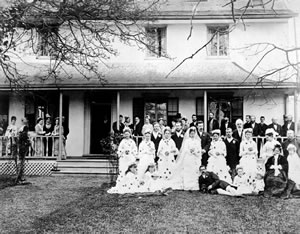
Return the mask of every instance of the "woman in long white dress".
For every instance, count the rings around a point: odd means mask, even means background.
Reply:
[[[297,149],[295,145],[291,144],[289,145],[288,145],[287,149],[289,153],[288,158],[287,157],[289,167],[288,168],[288,178],[296,183],[296,188],[299,189],[300,189],[300,158],[298,154],[297,153]]]
[[[173,181],[173,186],[172,184],[173,189],[186,190],[199,190],[199,185],[198,181],[199,175],[199,168],[201,165],[201,161],[202,157],[201,152],[202,151],[201,146],[201,140],[196,132],[196,127],[191,127],[186,132],[179,156],[177,159],[176,168]]]
[[[175,143],[171,138],[171,129],[167,127],[166,127],[164,131],[164,137],[159,143],[157,155],[159,159],[158,160],[158,173],[161,179],[170,180],[174,173],[175,165],[176,164],[174,156],[178,154],[178,151],[176,147]]]
[[[230,177],[229,170],[229,166],[227,166],[226,161],[226,154],[227,156],[226,146],[224,142],[220,137],[221,133],[222,132],[218,129],[212,131],[212,140],[209,149],[208,153],[209,157],[207,167],[207,171],[210,171],[215,173],[222,180],[227,182],[231,184],[232,182],[231,175]]]
[[[155,146],[153,142],[151,140],[151,129],[146,129],[144,133],[144,138],[142,142],[140,143],[139,147],[138,156],[139,160],[138,167],[138,175],[141,179],[145,173],[147,169],[150,164],[154,163],[155,153]]]
[[[127,167],[133,163],[135,163],[137,154],[137,148],[136,144],[133,139],[130,138],[131,134],[131,130],[128,128],[124,128],[123,133],[124,138],[123,138],[118,147],[118,152],[117,152],[119,159],[119,175],[124,175],[125,171],[129,168]]]
[[[263,160],[264,163],[271,157],[273,156],[273,152],[275,145],[281,144],[276,140],[274,138],[277,133],[273,130],[275,129],[269,128],[271,129],[267,129],[265,133],[266,137],[266,143],[263,145],[260,156]]]
[[[240,147],[240,155],[241,159],[240,160],[240,164],[243,168],[245,173],[254,178],[252,179],[254,179],[257,173],[257,154],[258,154],[256,142],[252,139],[252,136],[253,130],[250,128],[244,130],[245,135],[245,139],[241,142]]]

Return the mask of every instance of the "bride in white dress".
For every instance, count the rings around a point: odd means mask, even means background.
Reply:
[[[196,127],[191,127],[186,132],[179,156],[177,159],[176,168],[173,179],[173,183],[172,188],[182,190],[199,190],[198,177],[199,179],[199,168],[201,165],[201,140],[196,132]]]

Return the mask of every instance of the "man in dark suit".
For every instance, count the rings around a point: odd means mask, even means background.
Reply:
[[[230,168],[232,177],[234,177],[236,174],[235,168],[239,163],[239,146],[240,144],[238,140],[232,137],[233,132],[231,128],[227,128],[226,131],[226,136],[224,140],[224,142],[226,146],[226,150],[227,154],[226,158],[227,164]]]
[[[155,146],[155,162],[157,162],[158,161],[157,152],[159,144],[162,138],[162,134],[160,132],[160,126],[158,122],[155,122],[153,125],[154,129],[153,127],[153,132],[151,134],[151,140],[154,144]]]
[[[197,132],[201,140],[202,156],[202,165],[207,165],[208,155],[209,148],[211,140],[211,139],[210,135],[206,132],[204,132],[204,126],[203,121],[198,121],[197,124]]]
[[[251,116],[250,115],[246,115],[245,123],[243,127],[244,129],[251,128]]]
[[[265,132],[268,127],[265,123],[265,118],[266,117],[262,116],[260,118],[260,123],[258,125],[258,136],[265,136]]]
[[[235,128],[235,127],[233,123],[229,122],[229,118],[228,117],[224,117],[224,118],[221,122],[221,130],[220,128],[221,132],[221,135],[224,136],[226,135],[226,130],[227,128],[231,128],[233,131]]]
[[[193,114],[192,117],[192,122],[190,123],[190,127],[194,127],[192,126],[196,127],[197,123],[197,118],[196,114]]]
[[[198,180],[200,192],[205,193],[210,193],[215,194],[220,193],[226,195],[234,196],[238,195],[235,187],[224,181],[219,179],[219,178],[215,173],[207,171],[205,166],[200,166],[200,175]],[[222,192],[219,190],[216,189],[220,189],[224,192]]]
[[[182,126],[181,122],[177,122],[175,125],[175,132],[172,136],[173,141],[175,142],[176,148],[177,148],[179,152],[180,150],[182,145],[183,139],[184,138],[182,130]]]
[[[253,135],[254,137],[258,136],[259,128],[258,129],[258,124],[256,122],[256,118],[253,114],[251,117],[251,127],[253,131]]]
[[[236,128],[233,132],[233,138],[237,139],[239,142],[239,144],[242,140],[243,132],[243,121],[241,119],[237,119],[239,120],[236,120]]]
[[[272,118],[272,123],[267,127],[269,128],[273,128],[275,132],[277,132],[278,135],[280,135],[282,131],[282,127],[277,123],[277,119],[276,118]]]
[[[123,132],[125,125],[123,123],[123,117],[121,114],[119,117],[119,121],[117,121],[113,123],[113,127],[112,127],[115,134],[119,133],[118,134],[124,133]],[[119,131],[118,128],[118,123],[119,125]]]
[[[283,136],[287,136],[287,132],[288,130],[292,130],[295,131],[295,125],[293,121],[292,122],[293,118],[290,114],[289,116],[288,114],[287,119],[285,123],[282,127],[281,134]]]
[[[213,130],[218,129],[219,129],[219,124],[217,120],[215,118],[214,113],[210,112],[212,113],[209,113],[208,127],[208,131],[210,134]]]
[[[130,128],[133,129],[133,135],[136,136],[142,136],[142,128],[143,126],[141,122],[140,123],[140,119],[137,115],[134,119],[134,124],[132,124]]]

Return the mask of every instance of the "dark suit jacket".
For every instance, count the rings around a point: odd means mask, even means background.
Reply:
[[[113,128],[112,126],[114,133],[123,133],[123,132],[125,125],[122,123],[119,124],[120,128],[119,126],[119,131],[117,128],[117,124],[120,122],[118,121],[117,121],[113,123]]]
[[[210,119],[208,122],[207,127],[208,127],[208,131],[213,131],[211,130],[219,129],[219,124],[217,120],[215,119]],[[211,121],[213,121],[212,125],[212,129],[210,129],[209,130],[210,126]]]
[[[191,124],[190,122],[190,127],[194,127],[192,126],[196,127],[196,122],[194,123],[193,121]]]
[[[286,173],[287,176],[288,174],[288,162],[286,158],[284,156],[280,155],[279,154],[278,161],[278,165],[281,165],[282,166],[282,170]],[[266,173],[269,171],[273,170],[275,170],[270,168],[270,167],[275,164],[274,163],[275,159],[274,156],[270,157],[267,161],[265,165]]]
[[[154,144],[155,145],[156,155],[157,153],[158,147],[160,142],[162,138],[162,135],[160,134],[157,135],[157,138],[154,137],[153,132],[151,135],[151,140]]]
[[[218,176],[215,173],[211,172],[206,172],[207,177],[205,178],[204,179],[203,175],[200,175],[198,180],[199,186],[200,191],[203,192],[211,192],[211,190],[215,190],[219,188],[223,189],[225,190],[227,186],[231,185],[230,184],[224,181],[220,180]],[[212,188],[210,191],[207,190],[207,189],[211,184]]]
[[[265,136],[265,132],[268,127],[266,124],[263,124],[259,123],[258,126],[258,135],[261,136]]]
[[[226,134],[226,126],[224,121],[222,121],[221,124],[221,129],[220,127],[221,133],[221,135],[225,136]],[[231,128],[233,131],[235,129],[235,125],[233,123],[229,122],[228,121],[228,125],[227,128]]]
[[[197,132],[201,140],[201,148],[205,150],[207,152],[202,155],[202,165],[205,165],[206,167],[208,158],[208,153],[210,145],[211,139],[210,135],[206,132],[202,132],[202,133],[201,137],[200,134],[197,128]]]
[[[277,130],[275,130],[273,122],[272,124],[268,125],[268,128],[273,128],[280,136],[282,132],[282,128],[279,124],[275,124],[277,125]]]
[[[133,129],[133,135],[136,136],[142,136],[142,128],[143,126],[141,122],[140,121],[137,125],[133,124],[131,125],[131,129]]]
[[[182,131],[180,135],[179,136],[179,138],[176,133],[176,132],[172,135],[171,139],[172,138],[175,143],[177,149],[180,150],[182,145],[183,139],[184,138],[183,135]]]
[[[254,128],[251,123],[251,127],[253,130],[253,136],[258,136],[259,131],[259,127],[257,123],[254,123]]]
[[[248,128],[252,128],[251,123],[251,122],[248,123],[247,121],[244,125],[244,129]]]
[[[233,139],[230,143],[227,139],[226,137],[224,140],[224,142],[226,146],[227,154],[226,158],[227,164],[231,169],[234,169],[239,162],[239,146],[240,144],[238,140],[234,138]]]
[[[295,130],[295,126],[294,122],[292,122],[289,129],[288,128],[288,124],[286,123],[282,126],[281,135],[282,136],[286,136],[287,135],[287,131],[289,130],[293,130],[294,131]]]
[[[239,134],[237,129],[235,130],[234,130],[232,135],[233,137],[234,138],[238,140],[239,142],[239,144],[242,140],[243,132],[243,130],[241,136]]]

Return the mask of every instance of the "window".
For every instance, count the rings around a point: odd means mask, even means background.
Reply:
[[[166,27],[158,27],[154,28],[146,28],[146,33],[148,38],[148,42],[147,49],[148,49],[147,56],[152,57],[163,57],[166,53]]]
[[[141,98],[134,98],[133,101],[133,116],[137,116],[140,117],[141,121],[143,122],[145,116],[148,115],[150,116],[150,120],[152,123],[159,120],[159,118],[162,118],[166,120],[168,125],[170,125],[173,118],[174,119],[178,113],[178,98],[151,98],[153,99],[145,98],[147,99]]]
[[[213,38],[210,44],[208,45],[207,50],[208,56],[228,56],[229,38],[228,30],[228,26],[216,26],[212,27],[208,27],[208,40],[210,40],[213,36]]]
[[[196,101],[196,111],[197,119],[200,120],[204,121],[204,99],[202,98],[197,98]]]
[[[55,55],[55,51],[57,47],[58,39],[57,35],[58,31],[58,28],[56,27],[52,27],[54,28],[38,29],[37,32],[37,55],[40,56],[51,56]]]

